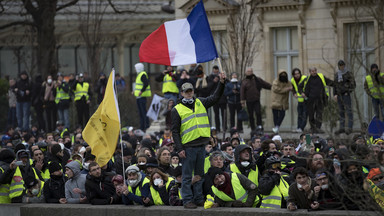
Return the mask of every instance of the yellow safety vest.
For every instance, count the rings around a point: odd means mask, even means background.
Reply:
[[[160,196],[159,192],[154,189],[152,185],[150,188],[151,195],[155,205],[164,205],[164,204]],[[168,177],[168,181],[166,183],[166,190],[168,194],[169,191],[169,186],[171,182],[171,181],[175,180],[171,177]]]
[[[56,89],[56,93],[55,102],[57,105],[60,101],[61,100],[70,99],[70,98],[69,94],[64,91],[61,87],[57,87]]]
[[[235,195],[235,199],[232,198],[223,192],[217,189],[214,185],[211,187],[214,194],[219,198],[225,202],[236,201],[234,200],[241,201],[244,203],[247,201],[248,195],[247,191],[243,188],[238,177],[236,173],[232,173],[231,176],[231,181],[233,189]]]
[[[177,83],[173,81],[172,76],[171,77],[168,73],[164,76],[163,80],[163,84],[162,91],[164,93],[174,93],[178,94],[179,92],[179,90],[176,84]]]
[[[298,98],[298,102],[304,102],[304,100],[303,96],[299,93],[298,86],[296,83],[295,79],[293,78],[292,77],[291,82],[294,88],[295,92],[298,97],[297,100]],[[300,84],[305,80],[306,76],[304,75],[302,75],[300,80],[299,80],[298,84]]]
[[[84,96],[85,96],[87,101],[89,98],[88,92],[89,88],[89,83],[85,82],[83,82],[83,85],[80,85],[80,83],[77,83],[75,90],[75,99],[74,99],[75,101],[79,100]]]
[[[11,182],[9,194],[9,196],[11,199],[22,195],[25,188],[24,185],[24,181],[19,167],[17,167]],[[33,172],[34,170],[35,177],[36,179],[40,179],[39,178],[34,168],[32,166]],[[15,179],[18,179],[18,181],[15,181]]]
[[[204,205],[204,209],[207,209],[212,207],[214,203],[214,197],[212,197],[209,193],[206,197],[206,199]]]
[[[0,204],[3,203],[11,203],[11,200],[9,196],[10,186],[9,184],[1,184],[0,187]],[[0,169],[1,169],[3,173],[4,171],[4,169],[0,167]]]
[[[280,182],[278,186],[275,185],[270,194],[268,195],[263,195],[262,198],[262,202],[260,208],[274,208],[276,209],[281,208],[282,196],[286,201],[288,198],[288,192],[289,186],[287,182],[281,177],[280,178]]]
[[[200,137],[210,137],[211,133],[210,132],[210,126],[208,117],[206,109],[199,99],[196,99],[194,106],[194,111],[187,107],[181,103],[177,104],[175,107],[181,119],[181,124],[180,135],[182,140],[182,144],[185,144],[194,140]]]
[[[323,74],[321,73],[317,73],[317,74],[320,78],[323,84],[324,88],[325,91],[327,96],[329,97],[329,90],[327,85]],[[304,88],[303,91],[305,91],[305,88],[309,78],[307,79],[306,80],[304,84]]]
[[[64,133],[68,131],[67,127],[66,129],[65,127],[64,130],[60,133],[60,137],[63,138]]]
[[[206,158],[205,156],[204,167],[204,173],[207,173],[209,169],[211,166],[209,158],[211,156],[207,156]]]
[[[144,178],[143,182],[142,183],[141,187],[136,187],[136,189],[134,193],[136,196],[141,196],[141,190],[139,190],[143,187],[145,187],[143,186],[151,181],[147,178]],[[128,189],[130,193],[133,193],[133,189],[132,187],[128,185]]]
[[[50,173],[48,167],[45,171],[40,173],[42,177],[44,180],[44,181],[48,181],[50,178]]]
[[[256,165],[256,170],[251,169],[251,171],[249,173],[247,178],[249,179],[258,186],[258,168]],[[240,171],[235,163],[231,163],[233,164],[230,164],[230,169],[233,173],[237,173],[241,174],[241,171]]]
[[[378,87],[374,86],[373,81],[371,75],[367,75],[366,77],[366,81],[369,89],[373,98],[378,99],[380,99],[384,97],[384,86],[380,86]],[[380,73],[380,76],[384,76],[384,73]]]
[[[144,74],[148,79],[148,76],[146,72],[144,70],[137,75],[135,83],[135,87],[134,96],[139,97],[139,94],[143,86],[143,84],[141,80],[141,78]],[[144,92],[143,91],[140,97],[151,97],[151,91],[149,83],[148,85]]]

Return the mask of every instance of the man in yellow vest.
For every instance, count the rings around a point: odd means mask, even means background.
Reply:
[[[135,83],[134,95],[136,98],[137,106],[139,114],[140,120],[140,129],[145,132],[147,128],[149,128],[150,124],[147,115],[146,105],[147,97],[151,97],[151,90],[150,88],[148,74],[144,70],[144,66],[142,63],[139,63],[135,64],[135,69],[137,73],[137,75]]]
[[[78,79],[75,83],[73,89],[75,96],[74,100],[76,104],[77,113],[78,117],[78,124],[79,124],[84,128],[86,124],[89,119],[89,105],[91,101],[92,94],[90,86],[88,82],[84,81],[84,76],[81,72],[78,77]]]
[[[11,177],[12,179],[12,170],[10,169],[10,165],[15,158],[15,155],[13,151],[9,149],[3,148],[4,149],[0,149],[0,204],[5,203],[11,203],[11,200],[9,196]]]
[[[182,169],[182,191],[183,203],[185,208],[197,208],[197,205],[204,206],[204,198],[202,192],[202,179],[193,184],[193,192],[191,185],[193,172],[195,176],[204,176],[204,169],[205,145],[209,143],[210,137],[210,125],[207,113],[207,109],[215,104],[223,94],[226,77],[224,73],[220,73],[220,82],[214,94],[206,98],[195,98],[193,85],[190,83],[184,83],[181,87],[181,94],[182,98],[181,102],[172,109],[172,133],[176,147],[175,149],[183,161]]]
[[[60,121],[64,122],[65,129],[70,127],[69,118],[70,94],[69,96],[69,93],[70,89],[68,84],[61,73],[57,73],[57,80],[55,88],[55,102],[57,106],[58,113],[58,117]]]
[[[167,69],[157,76],[155,80],[158,82],[162,82],[162,93],[164,94],[164,98],[171,100],[173,100],[175,105],[177,102],[177,98],[179,94],[179,89],[176,84],[177,80],[177,75],[175,70],[174,72],[172,66],[167,66]]]
[[[259,171],[255,161],[253,160],[251,147],[247,145],[240,145],[235,148],[235,154],[234,152],[235,158],[235,162],[231,164],[230,165],[229,167],[232,172],[236,173],[240,173],[245,176],[258,186],[259,182]]]
[[[303,75],[302,74],[300,69],[295,67],[292,71],[292,76],[291,81],[293,88],[293,94],[296,99],[297,97],[298,103],[297,108],[298,118],[297,129],[293,132],[302,133],[307,123],[307,112],[306,107],[304,102],[304,98],[300,93],[299,88],[300,84],[301,84],[306,81],[307,76]]]
[[[322,122],[322,116],[324,107],[327,105],[329,94],[328,86],[333,86],[333,81],[327,78],[321,73],[317,73],[317,67],[310,67],[309,69],[310,75],[307,80],[301,84],[303,91],[301,94],[307,101],[306,102],[307,110],[309,118],[311,129],[313,133],[319,133],[324,132],[321,130]]]
[[[384,116],[384,101],[383,103],[384,95],[384,73],[381,73],[379,69],[377,64],[372,64],[371,67],[371,71],[366,77],[364,84],[364,88],[366,92],[372,99],[372,103],[375,114],[375,116],[382,120],[383,120]]]
[[[212,176],[213,182],[212,190],[214,194],[214,203],[211,207],[213,208],[218,207],[256,207],[255,199],[258,195],[258,189],[256,185],[242,174],[234,173],[229,174],[225,172],[218,168],[212,168],[207,174]]]
[[[267,158],[265,163],[266,171],[260,179],[259,190],[263,196],[262,201],[260,208],[275,208],[273,209],[285,208],[287,207],[287,203],[289,184],[282,176],[280,159],[275,156],[271,156]]]

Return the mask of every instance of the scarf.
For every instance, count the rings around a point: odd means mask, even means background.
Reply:
[[[347,67],[344,67],[344,70],[340,70],[340,68],[337,72],[338,80],[338,82],[342,82],[343,81],[343,77],[341,77],[349,71],[345,68]]]
[[[229,174],[224,172],[223,174],[225,177],[225,183],[217,187],[218,189],[219,190],[223,192],[229,196],[231,195],[231,191],[232,187],[231,183],[231,179],[229,175]]]
[[[205,75],[205,73],[202,78],[198,78],[197,82],[196,83],[196,88],[197,90],[200,86],[201,84],[201,88],[205,88],[207,87],[207,83]]]

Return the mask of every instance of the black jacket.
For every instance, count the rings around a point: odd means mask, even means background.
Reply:
[[[65,198],[65,183],[67,179],[64,175],[59,179],[55,180],[51,178],[46,182],[45,182],[43,190],[44,196],[47,203],[59,203],[59,199],[61,198]]]
[[[104,205],[109,204],[111,203],[111,199],[113,199],[113,203],[121,203],[121,197],[118,197],[115,191],[114,185],[113,184],[109,176],[102,175],[101,177],[97,178],[88,174],[86,178],[85,188],[86,190],[87,198],[91,204],[96,205]]]
[[[173,108],[172,111],[172,133],[175,144],[176,145],[175,150],[178,152],[182,150],[187,147],[198,146],[203,146],[208,143],[209,143],[209,137],[200,137],[183,145],[182,145],[181,141],[180,130],[181,124],[181,120],[180,116],[175,108]],[[210,97],[204,98],[198,98],[205,107],[207,109],[215,104],[220,98],[223,93],[225,83],[224,85],[221,81],[213,95],[208,96]],[[185,105],[189,108],[193,110],[194,106],[194,102],[192,105]],[[181,100],[180,103],[182,103]]]

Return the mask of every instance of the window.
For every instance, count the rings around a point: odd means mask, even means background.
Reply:
[[[352,23],[346,25],[347,37],[346,44],[347,42],[347,51],[348,59],[351,71],[354,74],[357,86],[355,91],[357,98],[363,98],[363,100],[358,100],[358,104],[359,108],[364,116],[365,122],[369,122],[372,116],[371,101],[367,95],[364,90],[364,83],[365,77],[372,63],[375,63],[375,51],[374,26],[373,22],[366,22],[362,23]],[[348,67],[348,61],[347,64]]]
[[[274,65],[274,69],[275,77],[277,77],[277,73],[279,69],[285,69],[288,73],[289,78],[290,76],[290,71],[294,68],[298,66],[298,60],[299,48],[297,27],[286,27],[282,28],[273,28],[273,49]]]

